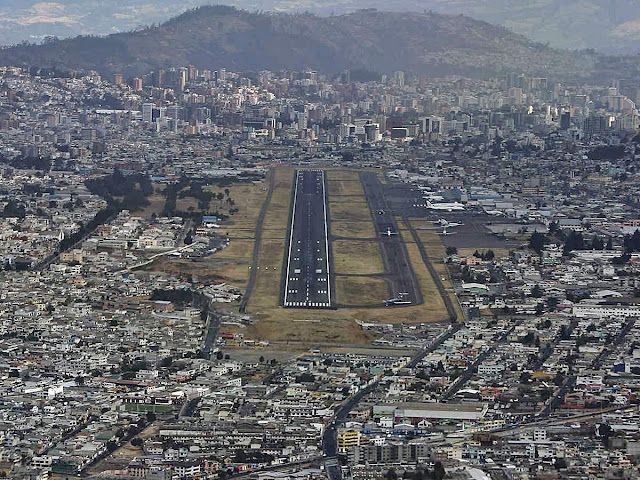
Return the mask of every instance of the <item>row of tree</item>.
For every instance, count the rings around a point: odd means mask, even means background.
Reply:
[[[112,206],[119,209],[127,209],[133,211],[144,207],[149,204],[148,198],[153,192],[153,187],[149,176],[145,174],[124,175],[120,170],[116,169],[111,175],[86,180],[85,184],[92,194],[101,196]]]

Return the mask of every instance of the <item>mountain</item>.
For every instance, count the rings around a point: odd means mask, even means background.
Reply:
[[[325,72],[338,72],[348,68],[382,72],[405,70],[437,75],[455,73],[471,75],[512,71],[557,78],[589,78],[594,75],[609,75],[604,58],[592,53],[574,53],[552,49],[531,41],[506,29],[459,15],[455,16],[432,13],[381,12],[369,9],[342,15],[323,17],[307,14],[255,13],[224,6],[206,6],[189,11],[161,25],[131,32],[99,37],[82,36],[71,39],[49,41],[41,45],[21,45],[0,50],[0,65],[23,65],[64,69],[95,70],[105,74],[120,72],[129,75],[141,75],[154,69],[192,64],[202,68],[226,68],[247,71],[310,68]],[[611,78],[622,74],[614,70]]]
[[[640,2],[635,0],[380,0],[226,0],[230,5],[249,10],[266,10],[293,13],[310,12],[325,16],[348,13],[364,8],[371,7],[388,11],[433,11],[446,14],[462,14],[491,23],[504,26],[537,42],[546,43],[555,48],[578,49],[592,48],[604,53],[638,53],[640,45]],[[160,23],[191,8],[211,3],[211,0],[122,0],[106,2],[102,0],[59,0],[43,2],[38,0],[3,0],[0,4],[0,45],[16,44],[25,41],[38,43],[48,36],[71,37],[78,35],[103,35],[131,30],[143,25]]]
[[[618,54],[640,52],[640,3],[636,0],[444,0],[428,0],[424,2],[412,0],[402,0],[403,6],[410,9],[415,7],[430,8],[443,13],[463,13],[472,17],[504,26],[533,40],[549,44],[555,47],[570,49],[580,49],[591,48],[601,52]]]
[[[206,0],[184,0],[177,2],[166,0],[58,0],[45,2],[38,0],[1,0],[0,5],[0,45],[10,45],[25,42],[39,43],[50,36],[65,38],[80,35],[103,35],[132,30],[142,25],[160,23],[189,9],[210,2]]]

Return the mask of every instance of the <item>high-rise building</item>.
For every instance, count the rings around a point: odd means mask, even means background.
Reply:
[[[420,117],[419,122],[421,133],[427,134],[427,135],[432,133],[441,134],[443,130],[444,119],[442,117],[430,116],[425,117]]]
[[[119,73],[115,73],[117,74],[114,74],[114,84],[118,86],[124,85],[124,78],[123,74]]]
[[[180,68],[177,72],[177,77],[175,86],[177,90],[181,92],[185,90],[186,85],[189,72],[187,68]]]
[[[571,124],[571,112],[567,110],[567,111],[562,112],[561,116],[560,117],[560,126],[561,130],[567,130],[570,128]]]
[[[191,65],[189,65],[188,70],[188,81],[194,81],[198,76],[198,70],[195,66]]]
[[[165,82],[165,71],[161,69],[158,69],[154,74],[154,85],[157,87],[163,87]]]
[[[308,120],[307,114],[304,112],[299,112],[297,115],[297,126],[298,130],[304,130],[307,128]]]
[[[150,103],[144,103],[142,106],[142,115],[143,121],[147,123],[151,123],[153,120],[153,114],[154,104]]]
[[[143,90],[143,82],[142,78],[139,78],[137,77],[133,79],[133,90],[137,92],[139,92]]]
[[[602,134],[608,131],[611,125],[611,117],[607,115],[591,115],[584,120],[584,130],[585,134],[590,136],[595,135]]]
[[[181,120],[182,120],[182,107],[181,107],[177,105],[172,105],[168,107],[167,108],[167,116],[168,118],[176,121]]]

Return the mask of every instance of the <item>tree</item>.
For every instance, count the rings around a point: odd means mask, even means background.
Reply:
[[[606,247],[606,250],[613,250],[613,242],[612,237],[609,237],[607,241]]]
[[[568,234],[564,244],[563,253],[566,257],[571,251],[578,250],[584,250],[585,244],[583,236],[581,232],[577,232],[572,230]]]
[[[173,361],[173,358],[170,356],[166,356],[168,357],[164,357],[160,362],[159,365],[161,368],[165,368],[170,367]]]
[[[553,297],[548,297],[546,302],[548,311],[552,312],[556,310],[559,303],[559,299],[556,297],[551,296]]]
[[[264,356],[260,356],[259,358],[259,362],[262,363],[264,363],[265,359]]]
[[[554,466],[557,470],[566,469],[568,466],[566,459],[561,457],[562,458],[555,458],[554,461]]]
[[[554,391],[550,388],[543,388],[540,392],[540,400],[544,402],[546,402],[552,396],[553,392]]]
[[[609,438],[610,438],[613,432],[612,428],[608,425],[603,423],[601,424],[597,424],[595,429],[595,433],[597,437],[601,438],[604,446],[608,445]]]
[[[143,444],[143,440],[141,438],[137,437],[131,440],[131,442],[132,446],[140,448]]]
[[[597,250],[603,250],[604,248],[604,242],[599,236],[595,236],[592,241],[592,249]]]
[[[3,213],[3,217],[13,217],[24,218],[26,215],[26,210],[24,206],[15,199],[10,199],[4,208]]]
[[[451,246],[446,248],[446,255],[448,256],[452,256],[457,254],[457,252],[458,252],[456,247],[451,247]]]
[[[533,332],[529,331],[521,341],[522,344],[527,345],[531,345],[533,344],[535,340],[535,336]]]
[[[398,478],[396,471],[392,468],[386,472],[385,477],[386,480],[397,480]]]
[[[442,463],[443,462],[438,461],[435,463],[434,470],[434,478],[437,480],[442,480],[444,479],[446,475],[446,471]]]
[[[626,264],[631,259],[631,255],[628,253],[626,253],[622,255],[621,256],[612,258],[611,261],[612,264],[618,266]]]
[[[534,232],[530,238],[529,244],[529,248],[535,251],[536,253],[541,254],[544,247],[547,242],[547,237],[543,234],[538,232]]]
[[[531,292],[531,296],[535,298],[540,298],[544,295],[543,294],[541,287],[537,284],[532,288]]]

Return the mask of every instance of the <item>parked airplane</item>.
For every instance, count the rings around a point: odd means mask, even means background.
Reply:
[[[445,203],[432,203],[428,200],[426,205],[428,209],[446,211],[461,211],[466,209],[463,204],[457,202]]]
[[[429,201],[434,202],[440,202],[444,200],[444,197],[440,195],[434,194],[430,194],[422,197],[429,202]]]
[[[452,228],[461,226],[465,225],[463,223],[451,222],[450,222],[445,219],[439,219],[438,221],[434,222],[434,224],[438,224],[443,227],[446,228]]]
[[[410,305],[413,303],[410,301],[406,300],[407,293],[399,293],[398,296],[384,301],[384,304],[386,307],[402,305]]]
[[[444,227],[443,231],[439,234],[442,235],[446,236],[449,235],[454,235],[455,233],[456,232],[451,232],[447,231],[447,227]]]
[[[486,210],[485,213],[489,215],[496,216],[505,216],[505,213],[501,211],[495,210]]]
[[[399,234],[397,232],[393,232],[391,231],[391,227],[388,227],[386,232],[382,233],[382,235],[392,237],[390,236],[395,235]]]
[[[384,301],[384,305],[388,307],[393,306],[406,305],[410,305],[413,303],[410,301],[403,300],[399,298],[392,298]]]

